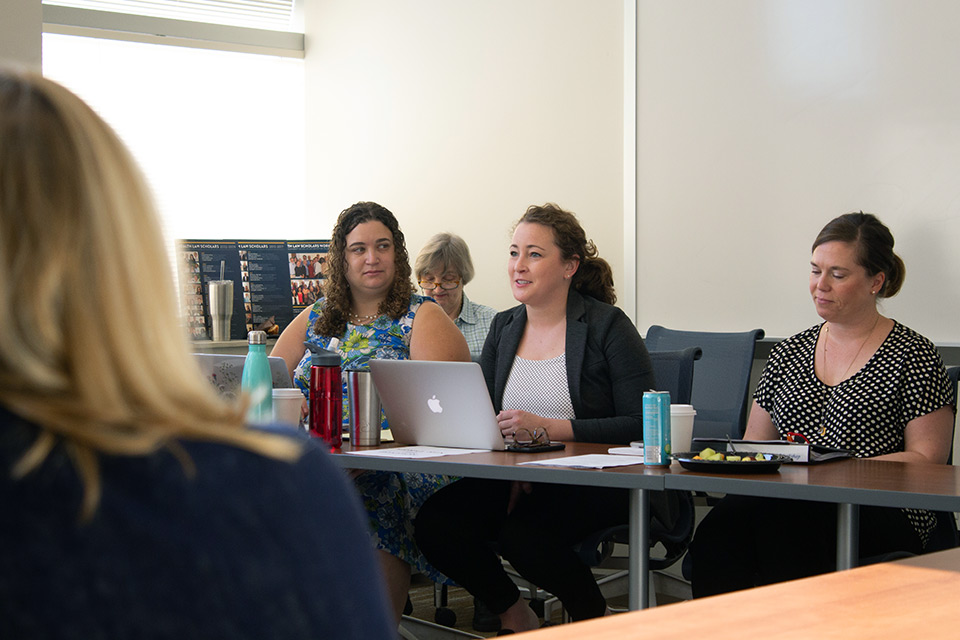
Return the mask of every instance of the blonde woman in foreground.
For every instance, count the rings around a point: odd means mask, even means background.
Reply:
[[[176,309],[171,282],[157,277],[148,296],[142,293],[142,273],[167,273],[167,262],[152,204],[136,165],[114,132],[74,94],[41,76],[0,69],[0,322],[7,332],[0,344],[0,483],[0,637],[239,638],[393,638],[382,583],[363,532],[358,502],[344,477],[323,452],[297,436],[249,429],[242,423],[243,408],[222,403],[196,369]]]

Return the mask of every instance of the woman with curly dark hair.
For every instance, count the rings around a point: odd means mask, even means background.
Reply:
[[[303,341],[330,348],[334,339],[345,370],[367,370],[371,359],[470,360],[465,339],[440,306],[429,299],[414,293],[404,236],[392,212],[373,202],[358,202],[341,213],[334,228],[328,255],[323,298],[299,314],[281,335],[271,355],[283,357],[298,387],[308,395],[310,355]],[[441,582],[446,579],[425,562],[412,538],[412,520],[421,503],[450,480],[440,476],[369,471],[356,476],[355,481],[368,510],[375,543],[398,621],[406,600],[412,566]],[[349,419],[347,396],[344,390],[344,423]]]

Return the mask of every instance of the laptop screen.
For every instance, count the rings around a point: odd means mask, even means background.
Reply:
[[[216,354],[205,354],[199,353],[194,355],[203,375],[217,390],[221,395],[229,397],[237,397],[240,390],[243,368],[246,356],[242,355]],[[293,386],[285,361],[278,357],[269,357],[268,361],[270,366],[274,388],[289,388]]]

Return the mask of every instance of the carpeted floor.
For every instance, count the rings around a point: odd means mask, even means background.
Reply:
[[[459,630],[487,637],[495,636],[497,632],[479,632],[474,630],[472,626],[473,616],[473,597],[461,587],[450,587],[447,591],[447,607],[456,618],[455,624],[451,625],[445,620],[436,620],[435,594],[434,583],[419,574],[412,578],[412,586],[410,592],[410,599],[413,606],[413,612],[409,615],[413,617],[454,627]]]
[[[491,637],[496,636],[496,631],[478,631],[473,628],[473,597],[461,587],[449,587],[447,591],[447,608],[455,617],[455,624],[451,625],[443,619],[438,623],[469,633],[485,637]],[[435,591],[434,584],[422,575],[415,575],[412,579],[410,598],[413,608],[412,616],[421,619],[436,623]],[[626,608],[626,598],[612,598],[608,603],[614,607]],[[561,614],[558,608],[550,622],[554,624],[562,624]]]
[[[473,597],[465,590],[459,587],[448,587],[447,592],[447,612],[441,615],[449,616],[451,612],[455,619],[455,624],[450,625],[446,617],[436,621],[435,592],[434,584],[422,576],[414,576],[410,594],[410,598],[413,605],[413,617],[450,626],[462,631],[485,637],[491,637],[496,636],[496,631],[478,631],[473,628],[473,618],[474,614]],[[562,622],[559,610],[553,617],[552,623],[558,624]]]

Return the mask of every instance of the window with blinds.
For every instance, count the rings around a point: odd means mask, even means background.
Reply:
[[[44,5],[66,7],[143,16],[266,29],[298,31],[295,18],[295,0],[43,0]]]
[[[43,74],[67,86],[87,102],[116,130],[141,166],[154,195],[170,257],[171,274],[177,278],[173,239],[190,237],[219,238],[303,237],[305,184],[305,110],[302,35],[300,53],[269,38],[298,35],[276,31],[56,6],[44,4]],[[155,21],[159,27],[180,27],[178,36],[144,36],[144,21]],[[63,11],[62,21],[51,26],[48,9]],[[151,3],[115,1],[111,4],[135,5]],[[78,14],[96,14],[92,23]],[[208,3],[237,5],[241,2]],[[106,25],[103,16],[112,17]]]

